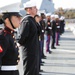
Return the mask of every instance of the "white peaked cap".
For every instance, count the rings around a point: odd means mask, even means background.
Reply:
[[[65,18],[66,17],[62,16],[61,15],[60,20],[64,20]]]
[[[53,15],[52,13],[51,18],[55,17],[54,13]]]
[[[63,16],[62,17],[61,15],[60,20],[63,20]]]
[[[51,16],[51,13],[47,13],[46,16]]]
[[[64,15],[63,17],[63,21],[65,19]]]
[[[19,12],[20,10],[20,2],[18,3],[16,3],[5,6],[0,8],[1,12]]]
[[[28,1],[22,5],[24,5],[24,8],[27,8],[36,6],[36,2],[34,1]]]
[[[63,20],[62,16],[61,18],[60,16],[60,20]]]
[[[0,12],[0,19],[1,19],[3,15],[1,11]]]
[[[59,16],[57,15],[55,15],[55,18],[59,18]]]

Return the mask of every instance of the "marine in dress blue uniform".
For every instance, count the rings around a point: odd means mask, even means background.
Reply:
[[[41,71],[41,66],[40,65],[42,61],[41,58],[41,40],[40,36],[41,34],[41,30],[40,19],[40,15],[35,15],[34,17],[37,24],[38,35],[39,39],[39,71]]]
[[[45,15],[41,13],[41,18],[40,22],[41,28],[41,54],[42,58],[46,58],[46,57],[44,53],[44,40],[45,28],[45,24],[46,26],[44,19]]]
[[[65,20],[64,16],[61,16],[60,19],[60,34],[63,34],[65,30],[64,31],[65,24]]]
[[[51,20],[52,32],[52,38],[51,49],[56,49],[55,44],[55,38],[56,28],[55,15],[51,15]]]
[[[9,9],[8,12],[2,12],[2,16],[0,20],[0,24],[3,24],[4,22],[4,26],[5,26],[1,33],[0,34],[0,67],[1,65],[0,71],[0,75],[19,75],[18,66],[18,64],[20,60],[19,53],[19,49],[17,45],[17,43],[14,36],[14,29],[18,27],[20,25],[16,26],[14,26],[18,24],[16,24],[14,23],[13,25],[14,20],[13,22],[14,18],[16,21],[16,18],[18,22],[17,22],[19,25],[20,20],[18,19],[22,19],[20,17],[22,16],[17,12],[10,11],[12,12],[9,11],[11,8],[9,8]]]
[[[49,13],[46,14],[47,19],[46,32],[47,39],[46,40],[46,52],[52,53],[52,51],[50,49],[50,39],[52,35],[52,28],[50,20],[51,21],[50,15],[51,17],[51,14]]]
[[[60,27],[59,16],[57,15],[55,15],[55,19],[56,25],[56,46],[59,46],[59,42],[60,32]]]

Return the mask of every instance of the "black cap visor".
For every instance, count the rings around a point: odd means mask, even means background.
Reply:
[[[3,13],[3,17],[4,21],[5,19],[10,17],[13,16],[22,17],[22,15],[18,12],[7,12]]]

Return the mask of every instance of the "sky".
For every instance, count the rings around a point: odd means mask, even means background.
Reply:
[[[75,8],[75,0],[53,0],[53,1],[55,5],[54,4],[55,9],[58,9],[60,7],[64,8],[62,9],[71,8]]]
[[[59,9],[57,8],[62,7],[63,9],[70,8],[75,8],[75,0],[53,0],[54,5],[55,9]],[[37,2],[39,3],[41,0],[37,0]],[[36,0],[33,0],[35,1],[36,1]]]
[[[21,0],[0,0],[0,7],[6,6],[6,5],[18,2],[21,2]]]
[[[55,9],[58,9],[60,7],[64,8],[62,9],[71,8],[75,8],[75,0],[53,0],[53,1],[55,5],[54,4]],[[17,3],[15,2],[20,2],[22,0],[0,0],[0,7],[6,6],[8,4]],[[39,3],[41,0],[38,0]]]

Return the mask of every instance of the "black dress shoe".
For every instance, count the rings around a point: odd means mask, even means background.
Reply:
[[[44,66],[44,64],[42,63],[40,63],[40,66]]]
[[[41,63],[46,63],[43,61],[41,61]]]
[[[44,55],[41,57],[44,59],[46,59],[46,56]]]
[[[42,59],[46,59],[46,57],[42,57]]]
[[[55,45],[58,46],[60,46],[60,44]]]
[[[53,53],[51,52],[53,51],[49,51],[49,54]]]
[[[56,49],[56,47],[51,47],[51,49]]]
[[[43,70],[40,70],[40,72],[43,72]]]
[[[43,74],[38,74],[41,75]]]
[[[47,57],[44,55],[42,55],[42,57]]]

